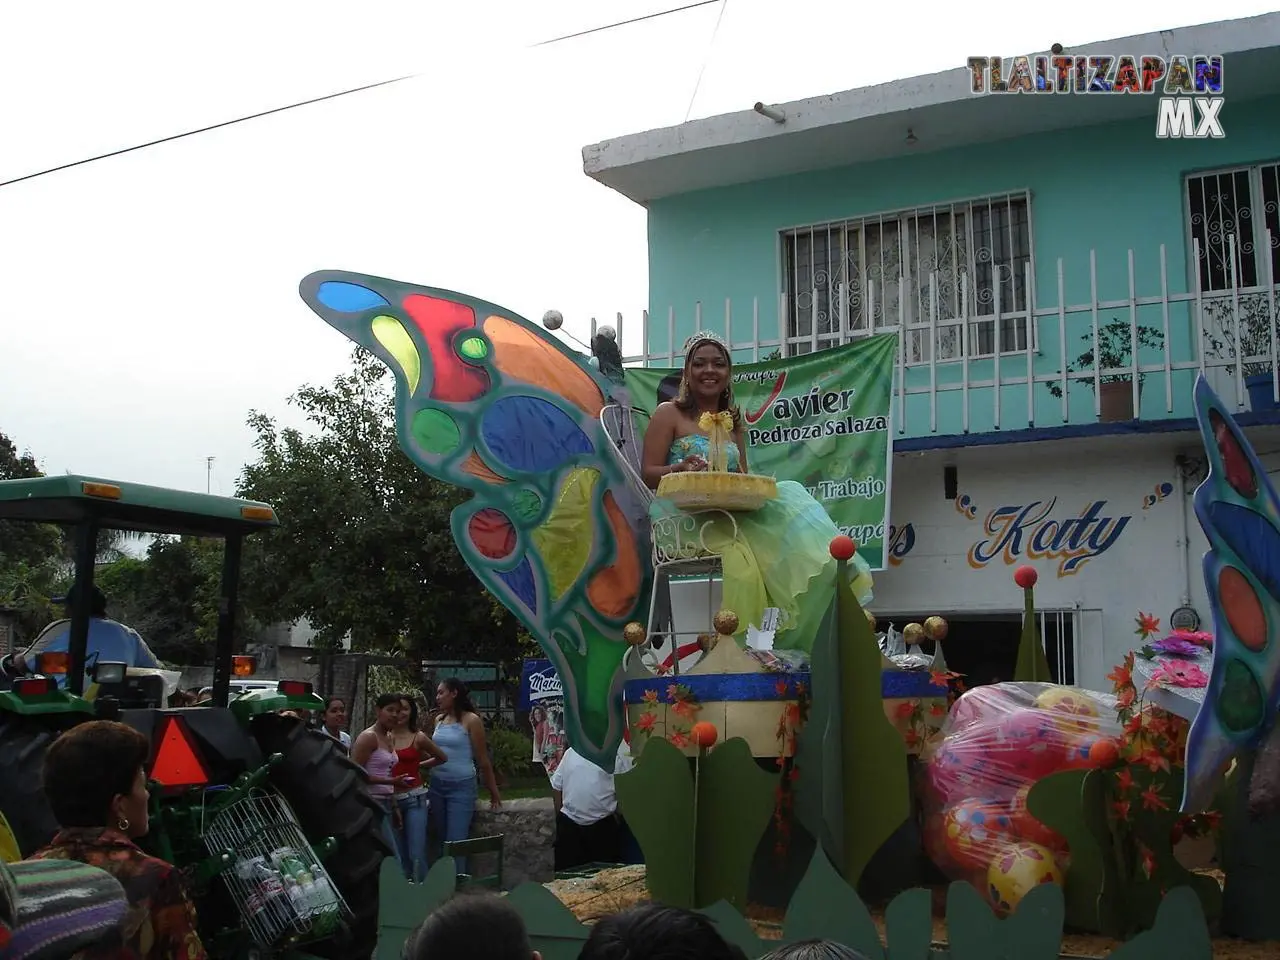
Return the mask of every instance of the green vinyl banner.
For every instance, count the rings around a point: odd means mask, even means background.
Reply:
[[[892,449],[890,418],[893,376],[898,347],[894,333],[865,338],[844,346],[780,360],[734,366],[733,396],[742,413],[749,472],[801,483],[824,506],[836,525],[859,545],[859,553],[874,571],[884,569],[889,520]],[[626,369],[626,382],[633,404],[651,414],[659,401],[672,398],[681,371],[648,367]]]

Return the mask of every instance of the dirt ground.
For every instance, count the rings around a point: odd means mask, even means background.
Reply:
[[[644,883],[644,866],[628,866],[604,871],[589,878],[556,881],[546,885],[582,922],[590,924],[602,917],[649,899]],[[1214,940],[1214,960],[1276,960],[1280,955],[1280,942],[1248,943],[1227,938]],[[1064,938],[1061,952],[1064,957],[1101,958],[1108,956],[1121,942],[1101,936],[1068,934]],[[748,906],[747,918],[759,937],[768,940],[780,939],[784,911]],[[934,941],[939,944],[946,943],[945,910],[946,889],[933,887],[934,911]],[[871,915],[883,937],[885,932],[882,908],[871,907]]]

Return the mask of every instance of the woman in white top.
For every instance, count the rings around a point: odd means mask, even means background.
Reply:
[[[347,721],[345,703],[340,697],[329,697],[326,701],[325,709],[322,715],[322,732],[339,743],[349,751],[351,746],[351,736],[343,728]]]

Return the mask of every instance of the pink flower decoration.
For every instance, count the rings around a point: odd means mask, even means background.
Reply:
[[[1151,679],[1153,683],[1168,686],[1184,688],[1202,688],[1207,686],[1208,677],[1198,665],[1184,660],[1169,660],[1162,663],[1152,675]]]

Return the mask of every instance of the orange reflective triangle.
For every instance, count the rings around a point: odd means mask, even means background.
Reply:
[[[208,783],[208,775],[196,752],[195,747],[185,726],[178,717],[166,717],[166,724],[149,778],[167,787],[203,786]]]

